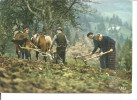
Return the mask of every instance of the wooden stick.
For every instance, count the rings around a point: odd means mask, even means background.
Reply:
[[[94,57],[86,59],[86,60],[83,61],[85,62],[91,60],[91,59],[99,57],[108,53],[113,52],[109,50],[109,51],[102,53],[102,55],[98,55]]]
[[[88,54],[81,56],[74,57],[77,59],[78,58],[80,58],[85,57],[90,55]]]
[[[21,47],[19,44],[20,48],[25,49],[29,49],[37,51],[40,51],[42,49],[37,49],[31,48]]]
[[[87,55],[79,56],[74,57],[75,59],[84,57],[89,56],[89,54],[85,54]],[[100,52],[96,52],[94,53],[98,53]]]

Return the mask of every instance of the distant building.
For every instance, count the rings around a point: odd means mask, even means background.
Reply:
[[[120,26],[115,26],[117,27],[111,26],[113,27],[109,27],[107,30],[112,33],[115,32],[119,32],[121,28]]]

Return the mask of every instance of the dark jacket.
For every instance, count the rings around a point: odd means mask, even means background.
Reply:
[[[105,52],[111,50],[109,49],[113,49],[115,52],[115,44],[116,42],[111,38],[107,36],[103,36],[103,37],[102,41],[99,41],[99,46],[100,44],[101,51]]]
[[[50,48],[52,48],[56,41],[57,44],[57,47],[66,47],[68,43],[68,41],[66,37],[67,36],[62,33],[61,33],[59,34],[58,34],[54,36],[52,44]]]
[[[96,36],[93,37],[94,48],[92,52],[95,53],[98,48],[100,48],[99,43],[96,39]]]
[[[63,34],[57,34],[56,37],[57,35],[56,42],[58,47],[66,47],[67,45],[67,40],[65,35]]]

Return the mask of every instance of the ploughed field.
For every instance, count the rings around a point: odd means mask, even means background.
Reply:
[[[107,69],[103,70],[100,69],[96,67],[81,65],[76,63],[72,63],[73,61],[74,60],[69,60],[67,65],[62,66],[62,65],[55,64],[51,64],[48,62],[30,60],[4,57],[0,57],[0,92],[17,93],[17,92],[22,93],[131,93],[132,91],[132,72],[130,71],[122,71],[118,70],[116,71]]]

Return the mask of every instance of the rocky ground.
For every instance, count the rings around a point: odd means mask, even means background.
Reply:
[[[80,64],[80,62],[76,63],[75,64],[74,60],[69,60],[67,65],[63,66],[56,64],[44,63],[46,62],[41,61],[17,59],[17,58],[0,57],[0,92],[5,92],[12,93],[10,92],[18,93],[16,92],[23,93],[131,93],[132,91],[132,72],[130,71],[123,71],[117,70],[117,71],[106,69],[104,70],[100,70],[99,68],[92,66],[85,66],[84,64]]]

